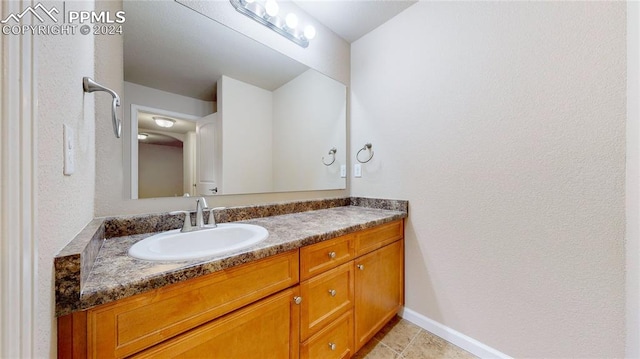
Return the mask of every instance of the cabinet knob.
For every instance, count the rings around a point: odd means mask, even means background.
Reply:
[[[293,300],[294,300],[294,303],[299,305],[302,301],[302,297],[298,296],[295,296]]]
[[[363,264],[359,264],[355,266],[360,270],[364,270],[364,266]]]
[[[336,344],[331,342],[329,343],[328,344],[329,348],[333,351],[335,351],[337,346],[336,345]]]
[[[331,259],[335,259],[336,257],[336,252],[334,251],[332,251],[328,253],[329,258]]]
[[[336,290],[332,289],[328,291],[331,296],[334,297],[335,297],[336,293],[337,293]]]

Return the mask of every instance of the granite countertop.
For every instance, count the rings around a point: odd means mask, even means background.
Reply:
[[[372,208],[354,205],[336,207],[243,220],[238,222],[260,225],[269,230],[269,237],[264,241],[251,247],[227,254],[185,261],[150,261],[133,258],[127,255],[128,249],[135,243],[158,232],[136,234],[100,240],[101,246],[95,253],[90,270],[77,278],[82,277],[80,291],[75,296],[58,298],[59,286],[56,282],[56,314],[60,316],[138,294],[170,284],[194,278],[255,260],[292,250],[308,245],[407,217],[407,211]],[[55,279],[58,283],[58,272]]]

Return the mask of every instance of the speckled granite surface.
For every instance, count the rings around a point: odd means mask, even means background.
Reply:
[[[79,309],[79,301],[81,290],[90,273],[96,258],[104,241],[104,220],[100,219],[93,219],[54,259],[54,266],[56,307],[70,308],[71,310],[75,310]]]
[[[350,206],[356,206],[372,208],[391,210],[406,212],[408,213],[408,201],[400,200],[379,199],[375,198],[351,197],[350,200]]]
[[[359,206],[350,205],[352,198],[331,200],[332,205],[324,209],[316,209],[301,205],[310,201],[291,204],[230,208],[215,215],[219,222],[235,221],[250,218],[242,222],[264,226],[270,233],[266,241],[249,248],[220,256],[180,262],[154,262],[135,259],[127,255],[128,248],[138,241],[158,232],[181,227],[181,221],[174,222],[170,215],[164,214],[113,219],[95,219],[56,257],[56,316],[64,315],[78,310],[82,310],[174,283],[193,278],[318,242],[406,217],[406,210],[391,210],[372,207],[407,209],[407,201],[385,201],[366,199],[358,199]],[[280,211],[288,214],[274,215]],[[116,238],[115,233],[123,235]]]
[[[257,218],[316,210],[350,205],[350,198],[336,198],[330,199],[286,202],[251,206],[231,207],[215,211],[216,223],[233,222]],[[166,213],[155,214],[109,218],[105,220],[105,238],[119,237],[137,234],[164,231],[181,228],[183,223],[183,215],[173,215]],[[192,225],[195,225],[195,212],[191,212],[191,219]],[[204,214],[205,221],[208,221],[209,212]],[[381,200],[389,202],[407,202],[405,201],[397,201]]]

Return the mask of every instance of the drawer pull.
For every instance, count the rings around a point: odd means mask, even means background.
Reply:
[[[328,345],[331,350],[334,351],[335,351],[337,346],[336,345],[335,343],[331,343],[331,341]]]
[[[295,296],[293,300],[294,300],[294,303],[298,305],[301,304],[302,300],[302,297],[298,296]]]
[[[337,292],[336,291],[335,289],[332,289],[328,291],[331,296],[334,297],[335,297]]]
[[[356,266],[359,270],[364,270],[364,265],[362,264],[360,264]]]
[[[329,258],[331,259],[335,259],[336,257],[336,252],[334,251],[332,251],[328,253]]]

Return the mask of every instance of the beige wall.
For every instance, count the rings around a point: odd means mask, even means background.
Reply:
[[[308,188],[346,188],[346,182],[340,175],[340,166],[345,164],[346,154],[346,89],[344,85],[313,70],[308,70],[274,91],[273,160],[273,181],[275,190],[298,190]],[[326,162],[331,162],[332,157],[327,154],[332,147],[337,149],[335,162],[330,166],[323,165],[321,161],[324,155]]]
[[[94,76],[93,37],[79,34],[75,36],[37,36],[35,52],[38,63],[38,84],[37,159],[38,169],[37,207],[38,215],[37,235],[38,245],[38,283],[37,292],[38,300],[35,356],[40,358],[55,357],[56,349],[53,284],[53,257],[93,218],[95,165],[95,139],[94,105],[109,107],[111,102],[107,94],[84,94],[82,87],[82,76]],[[63,123],[75,129],[76,151],[76,172],[70,176],[63,176]],[[73,2],[73,10],[92,10],[93,1]],[[51,2],[46,4],[62,10],[62,2]]]
[[[636,2],[627,2],[627,139],[626,212],[626,241],[625,245],[626,259],[626,358],[640,358],[640,206],[640,85],[640,4]]]
[[[222,126],[222,181],[221,190],[222,194],[255,193],[273,191],[273,176],[272,155],[273,141],[272,137],[273,119],[273,92],[261,88],[223,75],[218,81],[218,113]]]
[[[363,177],[352,180],[351,195],[409,199],[411,208],[406,230],[406,307],[514,357],[620,357],[624,356],[625,319],[624,302],[625,164],[626,48],[624,3],[581,2],[420,2],[352,44],[351,141],[353,154],[364,142],[372,142],[376,157],[363,168]]]
[[[166,197],[182,196],[184,194],[183,189],[183,176],[184,172],[183,167],[183,147],[138,143],[138,178],[139,182],[138,196],[141,198]]]

